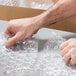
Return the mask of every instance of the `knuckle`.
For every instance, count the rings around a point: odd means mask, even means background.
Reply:
[[[69,44],[74,45],[75,43],[75,41],[74,40]]]
[[[10,20],[8,23],[8,25],[12,25],[16,22],[14,20]]]
[[[26,34],[25,36],[21,37],[21,40],[25,40],[29,38],[28,37]]]
[[[69,42],[74,42],[75,38],[71,38],[70,40],[69,38]]]
[[[76,58],[76,49],[74,48],[72,48],[70,52],[71,52],[71,56],[72,58]]]
[[[62,49],[62,44],[58,47],[61,49]]]
[[[75,44],[73,40],[72,42],[70,42],[68,46],[71,48],[75,46]]]
[[[64,43],[63,41],[59,47],[61,50],[63,48],[64,44]]]
[[[74,50],[72,47],[70,50],[71,56],[73,56]]]

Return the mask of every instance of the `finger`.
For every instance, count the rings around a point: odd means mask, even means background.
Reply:
[[[76,47],[73,47],[71,50],[71,59],[70,63],[71,65],[75,65],[76,63]]]
[[[76,48],[75,43],[71,44],[73,43],[69,44],[62,50],[61,51],[61,55],[64,56],[69,50],[74,52],[73,55],[76,54],[76,51],[73,50],[76,50],[75,46]]]
[[[61,51],[61,55],[63,56],[67,53],[69,52],[70,48],[71,47],[67,46],[62,50]]]
[[[67,64],[70,60],[71,56],[71,52],[68,52],[63,58],[63,59]]]
[[[72,65],[76,65],[76,59],[71,58],[70,64]]]
[[[69,42],[67,41],[63,42],[60,46],[61,51],[62,50],[67,46]]]
[[[16,35],[8,39],[7,44],[6,42],[6,47],[9,48],[14,45],[14,44],[20,40],[21,35],[18,33]]]

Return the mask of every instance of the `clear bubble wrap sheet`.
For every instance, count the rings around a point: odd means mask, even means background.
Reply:
[[[67,65],[64,63],[60,54],[59,45],[66,39],[63,39],[63,38],[59,36],[55,37],[53,36],[48,40],[46,41],[44,45],[43,44],[41,44],[41,43],[43,43],[41,40],[40,42],[42,42],[40,43],[39,42],[39,40],[40,39],[38,39],[34,37],[33,37],[30,39],[23,42],[19,42],[14,45],[13,47],[9,48],[10,49],[5,48],[5,43],[7,40],[7,39],[2,32],[1,34],[0,32],[0,76],[76,76],[76,69]],[[41,50],[37,50],[40,48],[38,47],[40,46],[44,46],[42,47],[43,49]]]
[[[6,5],[11,6],[24,7],[28,7],[38,9],[44,9],[45,10],[53,6],[54,4],[52,0],[0,0],[0,5]]]

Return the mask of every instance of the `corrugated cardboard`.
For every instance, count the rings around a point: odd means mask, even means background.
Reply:
[[[29,8],[17,7],[8,6],[4,6],[0,5],[0,19],[3,20],[8,20],[21,18],[25,18],[35,16],[45,11],[43,10],[41,10]],[[76,23],[75,19],[76,21],[76,17],[71,17],[73,18],[70,18],[66,20],[62,21],[52,25],[48,25],[48,28],[50,28],[62,30],[73,32],[76,32]]]

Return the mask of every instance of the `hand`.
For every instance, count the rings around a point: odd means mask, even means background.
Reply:
[[[76,65],[76,38],[72,38],[74,39],[70,39],[62,43],[60,47],[61,51],[61,55],[62,55],[64,61],[67,63],[69,62],[71,65]]]
[[[8,25],[5,31],[5,34],[8,35],[12,35],[12,37],[8,39],[6,43],[6,47],[9,48],[15,44],[16,42],[25,40],[26,39],[32,37],[32,36],[40,27],[39,28],[40,23],[39,22],[39,18],[37,17],[34,17],[30,18],[18,19],[9,21]]]

